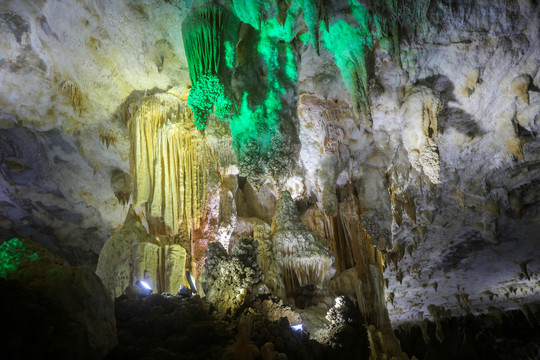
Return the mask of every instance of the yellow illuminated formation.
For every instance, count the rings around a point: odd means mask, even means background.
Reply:
[[[130,169],[134,184],[134,206],[144,205],[150,232],[156,235],[173,235],[179,232],[190,233],[199,226],[206,195],[206,179],[208,172],[208,162],[213,158],[208,156],[209,149],[203,137],[195,127],[191,111],[179,97],[171,94],[159,94],[142,99],[129,122],[129,130],[131,141]]]

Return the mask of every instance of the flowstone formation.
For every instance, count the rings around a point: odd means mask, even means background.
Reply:
[[[259,261],[269,263],[263,266],[265,273],[265,281],[275,296],[294,302],[299,290],[308,286],[314,286],[313,293],[324,298],[330,280],[335,273],[334,262],[334,257],[322,238],[307,228],[301,221],[297,214],[297,210],[289,192],[284,190],[281,194],[276,207],[276,211],[272,223],[272,233],[270,238],[262,241],[267,243],[262,246],[268,249],[265,253],[266,257]]]
[[[207,149],[206,143],[193,124],[193,116],[178,94],[172,93],[146,97],[141,100],[128,123],[131,141],[130,169],[134,180],[134,206],[143,205],[150,230],[154,235],[173,235],[179,232],[191,235],[194,229],[199,228],[202,211],[205,206],[209,158],[203,155]]]

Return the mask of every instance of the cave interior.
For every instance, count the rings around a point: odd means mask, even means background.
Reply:
[[[371,360],[492,359],[540,359],[540,7],[537,0],[4,0],[0,2],[0,275],[3,354],[9,359],[47,358],[68,359],[367,359]]]

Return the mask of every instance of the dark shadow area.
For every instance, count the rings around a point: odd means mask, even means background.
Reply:
[[[358,322],[350,323],[351,319],[360,314],[349,314],[348,321],[330,327],[327,336],[328,344],[322,344],[314,340],[310,340],[305,332],[292,330],[286,316],[274,321],[259,315],[249,315],[249,322],[238,318],[220,318],[208,302],[196,296],[192,297],[164,294],[160,295],[154,294],[145,298],[133,299],[123,296],[115,300],[115,312],[118,334],[118,344],[105,359],[254,359],[259,358],[257,348],[261,349],[260,354],[269,352],[264,350],[269,342],[275,345],[271,347],[280,355],[274,353],[272,357],[263,356],[262,359],[322,359],[339,359],[360,360],[369,358],[369,350],[367,332],[364,326]],[[257,301],[273,301],[261,298]]]
[[[237,216],[245,218],[255,217],[261,219],[270,225],[272,222],[272,217],[274,213],[276,204],[276,200],[273,194],[266,188],[262,188],[258,191],[252,187],[245,177],[239,176],[239,186],[235,196],[235,200],[237,208]],[[263,201],[260,200],[262,197]]]
[[[8,129],[0,130],[0,179],[3,183],[3,198],[0,202],[0,244],[15,237],[24,237],[38,242],[57,255],[63,258],[73,265],[87,265],[94,268],[97,264],[98,254],[88,250],[81,249],[76,246],[60,245],[61,241],[55,233],[54,223],[60,223],[77,228],[85,215],[70,207],[61,207],[57,204],[64,204],[66,199],[62,192],[61,184],[56,182],[53,176],[63,164],[61,160],[56,157],[51,161],[48,154],[54,148],[70,156],[78,151],[57,129],[46,131],[38,131],[23,127],[15,127]],[[74,238],[82,238],[90,242],[100,238],[104,241],[107,234],[100,233],[101,229],[94,227],[79,229],[77,233],[69,234]],[[71,243],[69,239],[63,239],[67,244]],[[58,202],[52,205],[46,201]]]
[[[442,342],[436,338],[437,327],[434,322],[426,320],[423,326],[416,325],[406,327],[401,325],[395,332],[401,344],[402,348],[410,357],[415,356],[419,360],[451,360],[455,359],[466,360],[517,360],[540,359],[540,326],[538,308],[538,304],[530,304],[524,314],[521,310],[515,310],[503,312],[495,310],[491,313],[477,316],[454,317],[440,320],[440,331],[443,335]]]
[[[453,128],[459,132],[466,135],[471,138],[480,137],[486,133],[474,119],[472,116],[461,109],[450,105],[451,102],[455,102],[457,101],[454,94],[455,87],[451,80],[447,77],[443,75],[436,75],[430,77],[418,80],[417,85],[423,85],[433,89],[440,93],[443,104],[442,108],[438,116],[438,130],[439,134],[443,134],[448,129]]]
[[[480,232],[476,230],[472,230],[462,235],[461,240],[457,245],[449,246],[446,250],[446,254],[442,260],[443,272],[449,272],[456,269],[461,261],[472,256],[483,249],[490,244],[485,240]]]
[[[70,315],[69,310],[64,308],[57,300],[36,289],[29,289],[23,286],[18,280],[5,280],[0,277],[0,287],[2,294],[0,302],[0,315],[2,319],[2,325],[5,330],[0,342],[2,346],[2,357],[6,359],[28,359],[32,358],[39,359],[53,358],[60,359],[91,359],[98,358],[99,354],[92,352],[88,344],[86,330],[83,326],[74,322]]]

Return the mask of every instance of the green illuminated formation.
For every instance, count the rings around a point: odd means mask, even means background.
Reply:
[[[194,115],[195,120],[195,124],[199,129],[204,130],[206,127],[208,117],[213,111],[217,117],[223,118],[229,114],[232,104],[228,97],[225,94],[224,87],[216,76],[212,75],[202,75],[191,89],[188,99],[188,105],[191,109]]]
[[[221,6],[211,3],[194,10],[187,18],[182,25],[182,31],[185,51],[188,62],[189,73],[192,84],[195,85],[201,75],[217,74],[220,68],[221,50],[221,35],[224,29],[227,13]]]
[[[285,42],[289,43],[293,40],[295,36],[294,27],[294,17],[290,15],[286,18],[284,25],[279,24],[276,18],[270,20],[261,30],[262,36],[270,37],[274,37],[282,40]]]
[[[256,29],[260,29],[262,24],[266,21],[270,13],[274,10],[275,4],[275,0],[232,0],[232,7],[237,17],[243,22],[249,24]]]
[[[304,20],[308,28],[310,38],[312,43],[316,50],[317,54],[319,54],[319,27],[320,23],[319,18],[319,11],[316,0],[297,0],[299,4],[302,9],[304,16]]]
[[[324,45],[335,57],[336,64],[339,69],[344,82],[350,93],[356,111],[361,112],[368,126],[372,127],[372,121],[368,91],[368,78],[366,62],[367,52],[372,46],[371,39],[371,33],[368,26],[369,16],[366,10],[357,9],[353,9],[353,13],[359,21],[360,26],[354,27],[342,20],[336,22],[330,26],[328,31],[323,31],[322,39]]]
[[[39,259],[39,255],[35,252],[29,249],[23,241],[17,238],[14,238],[0,245],[0,277],[4,278],[8,278],[10,274],[17,273],[24,265],[36,260]]]
[[[194,10],[182,25],[182,31],[186,55],[188,62],[190,78],[193,86],[188,99],[188,104],[193,112],[196,126],[203,131],[206,127],[207,119],[210,114],[214,112],[218,117],[223,118],[229,115],[232,104],[225,93],[225,89],[218,76],[222,71],[222,52],[225,52],[225,65],[232,69],[234,62],[234,51],[232,43],[224,40],[227,30],[228,11],[218,5],[211,2]]]
[[[280,94],[286,94],[287,79],[292,82],[296,82],[297,74],[294,56],[291,47],[288,43],[276,41],[270,34],[275,34],[274,23],[262,28],[261,36],[257,45],[257,50],[265,62],[267,73],[267,88],[265,100],[251,109],[248,105],[248,94],[244,93],[242,102],[236,114],[232,117],[230,125],[233,140],[233,144],[241,171],[255,183],[267,171],[275,178],[286,170],[288,154],[283,137],[280,131],[280,123],[279,112],[282,108]],[[278,64],[285,64],[281,68]]]
[[[231,69],[234,67],[235,57],[235,53],[234,46],[231,41],[227,41],[224,43],[225,47],[225,61],[227,68]]]
[[[350,93],[356,113],[361,114],[367,126],[372,127],[372,118],[370,106],[368,61],[374,48],[373,37],[377,37],[379,46],[399,62],[399,23],[419,17],[421,12],[425,13],[427,0],[374,0],[370,1],[348,0],[352,17],[347,21],[343,20],[343,12],[334,19],[326,19],[319,0],[231,0],[223,7],[214,3],[208,3],[196,9],[188,17],[182,28],[185,46],[193,88],[190,92],[188,103],[194,113],[195,121],[200,130],[205,128],[208,115],[214,112],[219,118],[229,118],[233,142],[240,170],[254,181],[265,173],[277,174],[284,169],[290,155],[287,149],[288,139],[281,133],[282,119],[290,110],[291,92],[286,97],[287,89],[296,89],[297,75],[294,41],[297,37],[306,44],[309,39],[319,53],[319,41],[332,53],[345,84]],[[251,78],[242,74],[254,74],[257,78],[260,73],[264,74],[264,83],[254,85],[248,90],[232,84],[248,84]],[[245,24],[235,28],[235,36],[231,36],[227,29],[228,20],[232,18]],[[304,27],[298,20],[302,13],[308,33],[300,33]],[[234,93],[237,98],[234,105],[228,95]],[[241,28],[240,34],[251,34],[250,40],[238,35]]]

